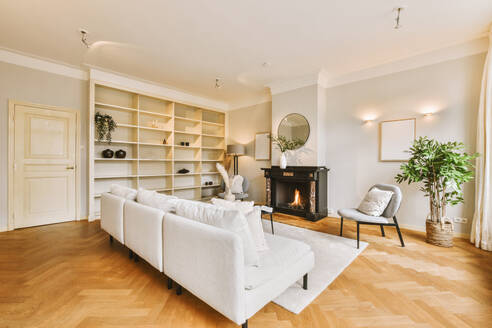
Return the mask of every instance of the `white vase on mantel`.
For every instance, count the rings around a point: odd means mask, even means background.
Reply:
[[[286,152],[282,152],[280,158],[280,168],[282,169],[286,169],[287,165],[287,159],[285,153]]]

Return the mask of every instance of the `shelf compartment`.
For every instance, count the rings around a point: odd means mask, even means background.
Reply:
[[[131,179],[136,178],[139,176],[137,175],[111,175],[113,176],[107,175],[109,176],[96,176],[93,178],[97,180],[102,179]]]
[[[138,107],[138,98],[137,94],[130,92],[96,84],[95,87],[95,99],[94,99],[96,107],[100,106],[110,107],[123,110],[136,111]]]
[[[158,145],[140,144],[139,151],[139,157],[144,161],[172,161],[172,147],[161,147],[165,145]]]
[[[210,124],[222,126],[225,124],[225,114],[220,112],[213,111],[207,110],[203,110],[202,113],[202,119],[203,123],[208,124]]]
[[[217,126],[204,124],[203,126],[202,124],[202,135],[207,136],[218,136],[223,137],[225,134],[224,126]]]
[[[201,121],[202,120],[189,118],[178,116],[174,116],[175,120],[186,121],[200,123]]]
[[[155,190],[159,189],[166,190],[171,190],[173,186],[172,181],[173,183],[173,179],[171,175],[167,175],[169,176],[151,176],[141,177],[139,180],[139,187],[150,190]]]
[[[201,119],[201,109],[194,107],[178,103],[175,103],[174,109],[175,117],[183,118],[198,121],[202,120]]]
[[[139,139],[140,143],[163,144],[165,139],[166,143],[164,144],[172,144],[172,140],[173,140],[171,131],[160,130],[156,129],[140,129],[139,132]]]
[[[150,97],[149,96],[139,95],[139,108],[142,113],[152,113],[164,115],[169,116],[173,116],[173,104],[172,102],[161,99]]]
[[[139,163],[138,174],[142,176],[165,176],[172,175],[172,162],[152,161],[143,161]]]
[[[201,186],[199,185],[190,185],[192,186],[187,186],[175,187],[174,190],[181,190],[192,189],[201,188]]]
[[[201,135],[205,137],[214,138],[224,138],[224,135],[216,135],[212,134],[202,133]]]
[[[97,112],[99,110],[97,109],[103,110],[105,109],[122,111],[133,112],[138,112],[138,110],[134,108],[121,106],[105,103],[99,102],[95,102],[95,107]]]

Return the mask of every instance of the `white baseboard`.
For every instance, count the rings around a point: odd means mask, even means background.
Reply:
[[[4,232],[8,231],[8,228],[6,227],[0,227],[0,232]]]
[[[403,224],[399,224],[400,228],[401,228],[414,231],[422,232],[426,232],[426,231],[425,227],[411,225]],[[455,237],[467,239],[471,238],[469,233],[462,233],[454,231],[454,237]]]

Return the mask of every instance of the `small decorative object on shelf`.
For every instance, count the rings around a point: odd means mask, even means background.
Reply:
[[[189,142],[185,142],[185,146],[189,146],[190,145]]]
[[[191,172],[187,169],[183,168],[179,170],[178,173],[183,174],[185,174]]]
[[[115,152],[115,157],[118,158],[122,159],[126,157],[126,151],[125,151],[121,149]]]
[[[163,144],[167,144],[165,137],[163,140]]]
[[[408,181],[409,184],[415,182],[423,182],[423,186],[419,189],[429,198],[430,212],[426,220],[426,242],[437,246],[448,247],[453,246],[453,228],[452,219],[446,216],[446,208],[448,204],[455,205],[464,202],[463,193],[463,184],[473,179],[473,165],[472,160],[479,154],[468,154],[463,151],[464,147],[463,143],[455,142],[441,142],[425,137],[421,137],[415,140],[409,151],[411,157],[407,163],[401,165],[400,172],[395,178],[398,183]]]
[[[103,141],[105,138],[110,144],[111,142],[111,136],[112,132],[116,129],[117,125],[117,124],[113,119],[111,115],[105,114],[101,114],[100,112],[96,112],[95,117],[95,125],[97,137],[98,141]]]
[[[115,152],[110,149],[105,149],[102,153],[103,158],[113,158],[114,153]]]
[[[183,146],[185,145],[185,142],[180,142],[180,145]]]

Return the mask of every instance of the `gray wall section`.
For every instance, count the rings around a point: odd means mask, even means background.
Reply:
[[[228,112],[228,118],[229,132],[227,144],[242,144],[246,146],[246,155],[239,157],[239,174],[247,177],[250,182],[250,187],[248,192],[249,196],[249,200],[253,200],[259,202],[265,202],[265,180],[261,168],[270,167],[270,160],[264,161],[256,161],[254,157],[255,145],[254,147],[255,134],[261,132],[270,132],[271,128],[272,110],[272,102],[268,102],[260,104],[235,110]],[[232,173],[232,166],[230,171]]]
[[[8,105],[9,99],[39,104],[64,107],[79,110],[81,122],[81,144],[83,148],[80,152],[81,164],[81,217],[87,216],[87,182],[88,176],[86,152],[88,101],[88,81],[84,81],[15,65],[0,62],[0,178],[0,229],[7,229],[7,197],[8,161],[7,157],[8,145]]]
[[[378,161],[379,121],[415,117],[417,121],[417,136],[427,136],[443,141],[455,140],[465,143],[467,152],[475,152],[476,124],[482,73],[485,55],[480,54],[455,60],[336,87],[325,90],[326,94],[326,116],[324,128],[326,151],[326,165],[330,168],[329,195],[329,206],[333,209],[348,207],[357,207],[370,186],[376,183],[395,183],[394,177],[399,171],[400,163],[382,162]],[[428,201],[415,184],[409,186],[405,184],[401,186],[404,197],[399,214],[401,224],[424,229],[426,216],[429,211]],[[474,209],[474,182],[465,185],[465,204],[449,208],[448,213],[449,217],[467,217],[468,224],[454,224],[457,232],[468,233]],[[424,117],[422,113],[434,107],[438,112],[431,117]],[[363,120],[370,115],[375,115],[375,121],[370,124],[363,124]]]

